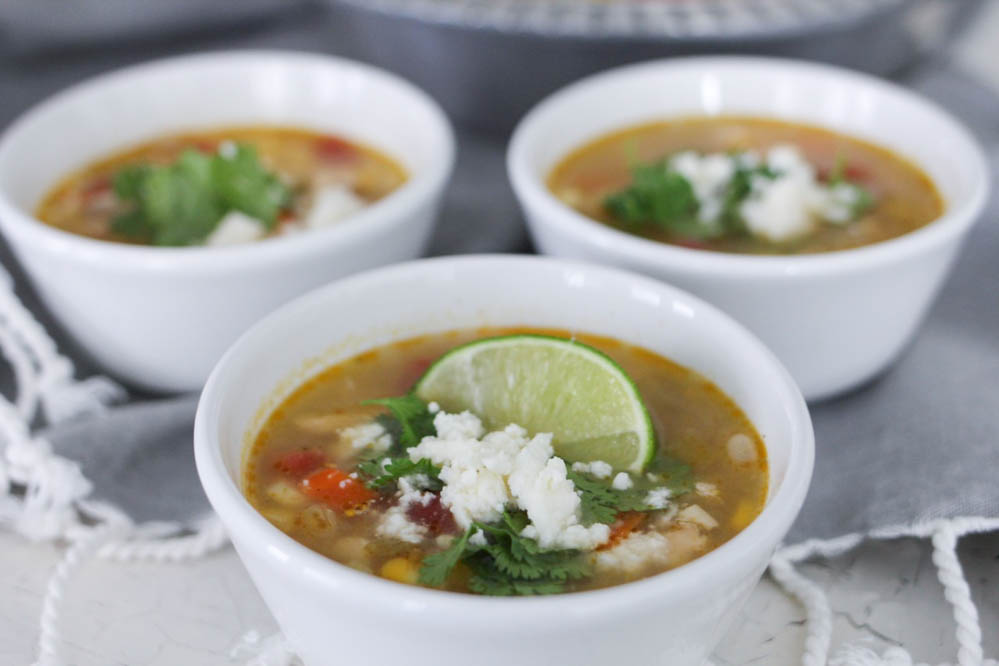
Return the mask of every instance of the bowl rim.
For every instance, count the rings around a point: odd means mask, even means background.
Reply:
[[[534,225],[556,227],[605,253],[628,258],[643,265],[663,267],[703,276],[747,276],[755,278],[779,278],[789,276],[822,276],[869,268],[928,251],[967,231],[977,221],[990,191],[989,168],[982,147],[963,123],[938,104],[902,86],[871,75],[831,65],[778,57],[721,55],[658,59],[610,69],[577,81],[550,94],[530,110],[517,125],[508,146],[506,161],[508,177],[524,211],[536,210]],[[871,89],[900,99],[906,104],[922,108],[959,138],[954,150],[961,150],[973,169],[970,195],[961,201],[949,202],[942,215],[926,225],[901,236],[856,248],[820,253],[775,256],[739,254],[687,248],[642,238],[597,222],[567,206],[551,193],[543,180],[547,174],[536,175],[528,157],[540,123],[574,103],[574,97],[618,79],[655,72],[662,74],[700,69],[718,71],[790,72]],[[577,148],[612,131],[607,129],[578,144]],[[820,123],[811,123],[839,132],[839,127]]]
[[[747,329],[710,304],[668,284],[627,271],[575,261],[527,255],[491,255],[487,254],[421,259],[367,271],[316,289],[281,307],[257,323],[230,347],[211,373],[199,400],[194,427],[195,459],[200,481],[214,508],[228,528],[234,527],[261,549],[281,551],[279,557],[311,580],[333,585],[355,603],[379,605],[388,613],[393,604],[435,612],[459,613],[473,612],[475,620],[491,617],[526,628],[550,618],[554,610],[593,614],[616,612],[622,606],[660,605],[664,594],[682,598],[696,593],[709,573],[724,573],[750,552],[782,540],[801,507],[810,484],[814,461],[814,433],[808,409],[797,385],[777,358]],[[771,392],[789,422],[790,439],[786,472],[778,488],[752,523],[721,546],[680,567],[648,578],[603,589],[539,597],[492,598],[405,585],[352,569],[302,545],[268,522],[246,499],[237,483],[228,474],[219,443],[213,433],[218,431],[227,372],[256,340],[279,334],[285,321],[293,320],[339,293],[356,293],[379,282],[406,279],[417,284],[416,276],[431,271],[459,271],[467,265],[484,264],[496,271],[557,269],[588,272],[626,287],[652,290],[707,317],[706,327],[721,328],[774,374]]]
[[[431,121],[426,128],[439,144],[431,153],[428,166],[418,171],[407,170],[407,180],[396,190],[337,225],[304,233],[264,239],[257,242],[227,246],[164,247],[128,244],[91,238],[50,226],[8,199],[7,191],[0,187],[0,217],[4,232],[20,234],[33,244],[44,245],[59,254],[72,254],[82,261],[123,269],[154,270],[158,272],[209,274],[223,273],[239,266],[281,263],[300,256],[330,251],[331,246],[351,246],[369,241],[407,220],[409,212],[425,204],[444,188],[453,170],[456,149],[454,130],[442,108],[430,95],[409,81],[383,69],[342,57],[306,51],[275,49],[236,49],[180,55],[156,59],[104,72],[75,83],[34,104],[15,118],[0,134],[0,159],[4,158],[11,142],[36,116],[82,96],[99,95],[105,86],[177,69],[189,70],[194,77],[201,67],[227,63],[262,66],[306,64],[318,65],[335,73],[356,73],[397,89],[425,110]]]

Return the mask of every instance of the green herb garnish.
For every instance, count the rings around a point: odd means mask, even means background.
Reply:
[[[632,183],[625,188],[606,197],[604,207],[619,224],[628,227],[656,227],[676,236],[703,240],[728,235],[748,233],[740,212],[741,205],[752,195],[754,180],[779,178],[781,174],[763,163],[751,167],[736,154],[732,154],[735,169],[720,194],[720,208],[716,214],[706,219],[701,217],[701,204],[690,182],[671,165],[671,158],[665,158],[652,163],[632,166]],[[864,187],[845,181],[846,165],[845,159],[840,154],[825,186],[848,186],[857,190],[856,203],[850,208],[853,220],[873,206],[874,198]]]
[[[385,458],[367,461],[358,465],[358,472],[367,479],[366,484],[369,488],[380,490],[389,487],[403,477],[418,475],[425,475],[429,481],[425,489],[436,492],[442,490],[443,484],[439,477],[441,470],[428,459],[424,458],[414,462],[407,457]]]
[[[261,165],[252,146],[238,144],[230,155],[208,154],[193,150],[185,150],[174,163],[166,165],[137,165],[124,168],[115,174],[112,188],[119,199],[132,205],[131,209],[112,220],[112,230],[125,236],[163,246],[182,246],[200,243],[214,230],[225,214],[231,211],[239,211],[258,220],[268,229],[272,228],[280,211],[289,205],[292,191]]]
[[[454,541],[445,551],[426,556],[423,560],[419,574],[419,583],[437,588],[443,586],[452,571],[464,554],[470,538],[477,528],[473,526],[468,528],[462,536]]]
[[[424,436],[432,435],[436,433],[433,423],[434,415],[429,411],[427,403],[412,394],[403,396],[363,401],[363,405],[379,405],[387,408],[398,425],[387,429],[395,435],[396,442],[399,448],[404,450],[417,445]]]
[[[691,221],[696,219],[699,203],[692,187],[686,178],[670,166],[669,160],[662,160],[651,164],[634,166],[632,172],[632,185],[607,197],[605,206],[615,218],[628,225],[654,224],[667,229],[680,226],[688,227]]]
[[[393,442],[387,456],[375,456],[358,464],[358,472],[366,478],[366,486],[378,490],[390,489],[401,477],[424,474],[431,481],[428,490],[438,491],[444,486],[439,477],[440,469],[427,458],[412,462],[407,453],[408,449],[419,444],[423,437],[436,434],[432,414],[422,400],[412,395],[370,400],[361,403],[367,405],[379,405],[387,408],[390,413],[379,415],[376,419],[388,432]]]
[[[494,524],[475,523],[445,551],[426,557],[420,571],[420,583],[438,588],[443,585],[457,564],[462,561],[473,572],[467,584],[472,591],[482,594],[497,596],[553,594],[564,591],[567,582],[583,578],[591,574],[590,564],[578,550],[542,550],[535,540],[520,535],[528,523],[527,515],[522,511],[505,512],[502,521]],[[479,530],[485,535],[486,545],[473,545],[469,539]]]

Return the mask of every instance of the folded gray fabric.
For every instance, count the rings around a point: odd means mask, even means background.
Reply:
[[[917,340],[891,372],[851,395],[812,407],[819,451],[812,491],[789,541],[867,531],[876,527],[906,525],[929,519],[967,515],[999,516],[999,486],[993,479],[999,444],[999,274],[995,259],[999,254],[998,204],[993,200]],[[85,474],[95,482],[97,497],[114,501],[136,519],[187,519],[208,510],[193,469],[190,435],[195,398],[145,399],[96,418],[57,427],[48,433],[58,452],[82,462]],[[526,250],[526,235],[505,176],[502,141],[465,134],[460,137],[459,161],[432,247],[432,254]],[[994,156],[999,145],[999,124],[995,123],[996,96],[945,63],[910,75],[905,82],[936,99],[965,120]],[[23,107],[96,66],[67,63],[27,74],[14,65],[0,63],[0,88],[17,91],[14,96],[0,96],[0,121],[7,120]],[[316,23],[236,39],[238,45],[274,45],[331,48],[328,30]],[[60,341],[83,369],[89,367],[64,337]],[[21,296],[37,311],[37,305],[21,280]],[[9,255],[0,256],[9,267]]]

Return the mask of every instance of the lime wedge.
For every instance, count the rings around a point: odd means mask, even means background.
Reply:
[[[426,402],[436,402],[447,412],[471,411],[482,419],[488,429],[498,429],[515,422],[532,434],[551,432],[556,454],[571,462],[605,461],[619,471],[640,472],[651,460],[655,451],[655,437],[650,418],[634,383],[621,367],[603,353],[584,344],[556,337],[524,334],[483,339],[455,348],[436,361],[416,383],[413,393]]]

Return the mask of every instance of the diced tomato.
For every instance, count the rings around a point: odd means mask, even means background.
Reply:
[[[450,510],[441,503],[439,495],[435,495],[430,501],[425,504],[418,502],[414,502],[409,505],[406,512],[408,518],[415,523],[426,526],[434,535],[452,533],[457,531],[457,524]]]
[[[641,512],[626,512],[619,515],[614,524],[612,524],[610,536],[607,542],[599,547],[598,550],[602,550],[614,547],[623,540],[644,522],[646,514]]]
[[[671,241],[675,245],[692,249],[705,249],[708,247],[706,243],[695,239],[683,238],[678,238]]]
[[[347,141],[334,137],[322,137],[316,141],[315,146],[316,152],[321,159],[332,162],[344,162],[351,161],[357,158],[359,154],[357,149]]]
[[[870,176],[869,171],[865,168],[856,164],[847,164],[843,174],[846,181],[853,183],[863,183],[869,180]]]
[[[83,189],[82,193],[84,198],[88,200],[96,196],[101,195],[107,192],[111,189],[111,181],[109,176],[105,175],[94,179],[87,184]]]
[[[365,508],[378,494],[366,487],[359,478],[350,475],[335,467],[327,466],[313,472],[300,482],[299,487],[307,496],[315,500],[323,502],[336,509],[346,512],[359,510]]]
[[[325,456],[322,452],[315,450],[308,449],[290,452],[282,457],[274,463],[274,467],[281,472],[297,480],[302,478],[322,465],[325,461]]]
[[[193,146],[197,151],[208,154],[215,153],[218,149],[218,143],[214,141],[203,139],[194,142]]]

